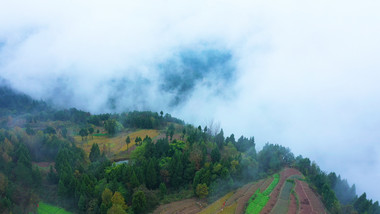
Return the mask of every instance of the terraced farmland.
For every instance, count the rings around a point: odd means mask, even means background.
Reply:
[[[306,182],[299,180],[304,177],[298,170],[291,168],[286,168],[279,172],[280,176],[269,177],[255,182],[249,183],[236,190],[229,193],[213,203],[208,205],[203,201],[196,199],[188,199],[160,206],[154,213],[173,213],[190,214],[195,213],[206,214],[210,213],[214,214],[237,214],[250,213],[292,214],[326,214],[325,208],[316,194],[311,190]],[[256,200],[257,199],[256,203],[251,203]],[[250,209],[250,203],[252,204]]]
[[[279,175],[277,174],[276,174],[272,177],[274,178],[272,182],[269,187],[262,192],[261,192],[259,188],[255,193],[250,199],[245,213],[248,214],[259,214],[264,207],[265,207],[267,203],[270,199],[270,196],[269,196],[278,183],[280,179]]]

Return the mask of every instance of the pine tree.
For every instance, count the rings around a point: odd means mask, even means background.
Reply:
[[[141,213],[145,211],[147,203],[145,193],[143,191],[139,190],[133,194],[132,202],[132,206],[133,210],[137,213]]]
[[[154,159],[150,159],[150,161],[149,161],[146,173],[146,184],[147,188],[151,189],[155,189],[157,186],[157,172],[154,163]]]

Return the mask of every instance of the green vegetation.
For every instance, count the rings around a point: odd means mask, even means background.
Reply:
[[[275,174],[274,176],[273,174],[273,180],[266,190],[262,192],[260,192],[260,189],[257,190],[248,201],[248,205],[246,209],[246,214],[259,214],[261,211],[265,206],[269,200],[270,198],[270,194],[279,182],[279,174]]]
[[[28,213],[45,212],[54,213],[54,206],[44,205],[41,201],[78,213],[149,213],[159,204],[196,196],[220,203],[219,198],[243,184],[257,180],[279,171],[286,166],[296,167],[305,175],[305,179],[314,190],[320,194],[326,207],[331,213],[356,212],[372,214],[380,211],[379,203],[366,198],[365,193],[358,197],[354,186],[348,186],[347,181],[334,173],[327,174],[307,158],[300,156],[295,158],[290,149],[279,145],[266,144],[260,152],[256,151],[253,137],[247,138],[242,136],[236,140],[233,134],[225,138],[223,130],[213,127],[186,125],[183,121],[162,112],[126,112],[118,114],[102,114],[94,115],[74,108],[57,110],[41,101],[34,101],[28,96],[16,93],[8,88],[0,87],[0,213]],[[246,213],[258,213],[269,199],[269,195],[275,187],[279,179],[278,173],[268,188],[263,192],[258,191],[251,197]],[[128,159],[125,164],[112,164],[112,160]],[[40,166],[50,166],[43,170]],[[36,204],[40,204],[38,211]]]
[[[40,201],[38,209],[38,214],[70,214],[72,213],[65,210],[62,208],[56,206],[50,205],[46,203]]]

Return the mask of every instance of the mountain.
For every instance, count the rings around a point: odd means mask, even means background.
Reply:
[[[0,87],[0,213],[149,213],[345,213],[380,213],[379,203],[366,198],[366,194],[356,195],[355,185],[349,186],[346,180],[332,172],[327,173],[320,169],[317,164],[302,156],[295,156],[290,149],[276,144],[266,144],[261,151],[256,151],[254,137],[240,137],[236,139],[234,135],[224,136],[224,131],[211,127],[194,126],[163,112],[125,112],[117,114],[102,114],[96,115],[73,108],[69,109],[56,109],[41,101],[36,101],[24,94],[16,92],[8,87]]]

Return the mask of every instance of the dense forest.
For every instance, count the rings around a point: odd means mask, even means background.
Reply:
[[[330,213],[380,213],[379,203],[367,198],[366,193],[357,196],[355,185],[350,186],[347,180],[333,172],[328,173],[320,169],[316,163],[305,157],[294,155],[290,149],[276,144],[266,144],[260,151],[256,151],[254,137],[236,137],[232,134],[226,137],[222,128],[194,126],[163,112],[128,112],[96,115],[76,109],[57,109],[42,101],[38,101],[4,86],[0,88],[0,213],[37,213],[38,205],[41,201],[62,207],[75,213],[148,213],[154,210],[158,205],[192,197],[196,197],[209,201],[214,201],[228,192],[250,182],[273,175],[285,167],[295,168],[302,172],[311,188],[319,194],[324,205]],[[94,137],[115,138],[123,133],[132,133],[144,129],[157,129],[157,137],[139,136],[131,139],[129,135],[124,140],[127,148],[123,158],[126,162],[120,164],[107,146],[102,147],[97,143],[86,145]],[[48,167],[42,168],[37,163],[48,163]],[[86,146],[90,147],[89,151],[84,150]]]

